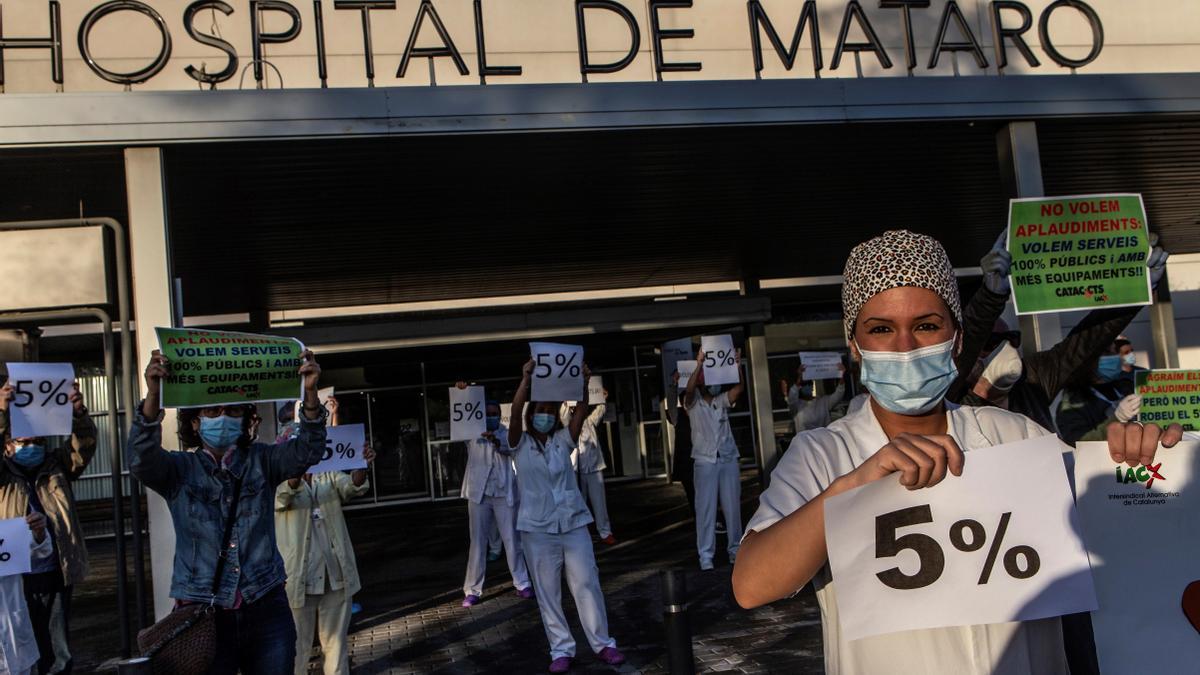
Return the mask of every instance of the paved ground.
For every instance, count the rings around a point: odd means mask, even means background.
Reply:
[[[466,509],[457,502],[352,512],[348,520],[365,586],[355,599],[365,608],[352,622],[352,668],[355,673],[425,673],[444,674],[545,672],[549,649],[535,602],[516,598],[502,560],[492,564],[483,602],[468,610],[460,607],[467,538]],[[730,568],[719,553],[717,570],[701,573],[696,564],[693,524],[680,486],[643,481],[609,486],[609,502],[618,544],[610,548],[597,543],[597,557],[608,608],[610,631],[630,660],[619,669],[605,666],[591,655],[567,594],[566,607],[580,651],[575,672],[665,673],[667,668],[658,570],[679,565],[687,570],[694,652],[699,672],[823,672],[819,614],[811,591],[754,611],[740,610],[733,601],[729,585]],[[78,591],[72,628],[78,667],[89,672],[114,656],[117,634],[112,621],[114,606],[111,546],[93,546],[97,571]],[[747,520],[757,501],[757,483],[745,474],[743,517]]]

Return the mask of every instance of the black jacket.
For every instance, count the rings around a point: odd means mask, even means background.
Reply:
[[[1093,310],[1079,322],[1063,340],[1048,350],[1022,356],[1023,372],[1009,394],[1009,410],[1029,417],[1048,430],[1056,431],[1049,405],[1083,368],[1094,368],[1097,357],[1107,349],[1140,311],[1140,306]],[[983,348],[1005,306],[1008,296],[996,294],[982,286],[964,309],[963,348],[957,362],[959,376],[948,391],[947,400],[968,405],[988,405],[986,401],[971,392],[967,379],[981,354]]]

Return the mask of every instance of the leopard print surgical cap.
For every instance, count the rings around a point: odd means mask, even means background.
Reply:
[[[868,300],[880,293],[895,287],[910,286],[931,290],[943,299],[958,323],[962,324],[961,305],[954,271],[942,245],[931,237],[904,230],[892,230],[858,245],[852,250],[844,269],[842,291],[846,337],[850,339],[859,313]]]

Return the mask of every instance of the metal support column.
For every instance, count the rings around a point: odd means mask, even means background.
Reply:
[[[1154,303],[1149,309],[1151,324],[1151,332],[1154,349],[1152,367],[1158,369],[1179,368],[1180,364],[1176,334],[1175,318],[1169,285],[1169,272],[1165,272],[1154,293]]]
[[[1042,173],[1036,123],[1032,121],[1009,122],[997,132],[997,150],[1005,191],[1010,198],[1035,197],[1044,196]],[[1019,317],[1020,328],[1023,335],[1022,346],[1027,355],[1048,349],[1059,342],[1063,338],[1058,314],[1042,314],[1040,315]]]
[[[157,345],[154,326],[173,326],[172,294],[173,289],[167,231],[164,176],[161,149],[151,148],[129,148],[124,151],[130,242],[134,314],[137,318],[137,364],[146,361]],[[148,490],[146,495],[151,549],[151,569],[154,597],[154,615],[157,620],[169,613],[172,603],[169,594],[173,564],[175,536],[171,518],[165,500]],[[170,450],[176,444],[177,430],[174,416],[167,415],[162,423],[162,442]],[[141,396],[135,396],[126,402],[130,417]],[[135,560],[135,570],[141,566],[141,559],[139,555]]]
[[[0,231],[13,231],[97,227],[107,228],[113,235],[117,294],[118,322],[121,337],[120,400],[116,394],[117,371],[114,364],[106,363],[105,375],[113,384],[114,393],[110,398],[110,407],[115,411],[120,401],[126,408],[123,431],[114,447],[114,532],[116,547],[118,586],[124,586],[127,567],[123,536],[124,522],[122,510],[123,488],[118,472],[124,468],[120,458],[121,440],[127,437],[132,421],[128,411],[133,394],[132,342],[130,316],[130,274],[126,250],[127,232],[122,224],[110,217],[61,220],[20,221],[0,223]],[[130,476],[132,498],[131,515],[133,553],[135,562],[135,592],[137,600],[137,614],[133,625],[139,630],[143,627],[145,586],[141,568],[142,537],[137,482]],[[122,614],[122,654],[128,655],[130,644],[124,619],[126,608],[123,590],[119,589],[120,607]],[[105,313],[101,318],[107,319],[104,330],[111,333],[111,321]],[[103,310],[88,309],[97,313]]]
[[[774,418],[772,406],[772,388],[764,328],[763,323],[750,324],[746,344],[749,360],[750,380],[748,388],[750,395],[750,409],[754,422],[758,451],[758,461],[764,490],[770,474],[779,460],[779,454],[774,434]]]

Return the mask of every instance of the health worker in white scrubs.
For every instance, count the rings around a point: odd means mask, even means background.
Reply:
[[[609,665],[620,665],[625,659],[608,633],[607,616],[591,539],[587,527],[593,520],[578,488],[570,457],[576,446],[587,415],[586,407],[579,405],[565,428],[558,417],[562,402],[536,402],[528,406],[534,362],[530,359],[523,368],[521,381],[513,403],[513,411],[524,411],[524,415],[513,414],[508,434],[513,453],[520,500],[517,523],[525,558],[531,574],[539,608],[551,651],[550,673],[564,673],[570,671],[575,653],[575,644],[562,607],[561,589],[564,570],[589,645],[601,661]],[[587,382],[591,371],[583,365],[583,383]],[[579,400],[587,400],[586,384]]]
[[[606,414],[607,408],[608,390],[603,389],[603,402],[591,407],[580,433],[577,447],[571,454],[572,465],[576,472],[580,491],[590,506],[600,542],[610,546],[617,543],[613,534],[607,506],[603,472],[607,467],[600,444],[599,436],[597,427]],[[564,404],[562,422],[567,426],[578,405],[569,405]]]
[[[719,501],[727,531],[727,554],[730,564],[735,562],[742,534],[739,452],[733,437],[729,421],[729,410],[733,408],[744,389],[743,383],[739,382],[729,387],[722,385],[705,385],[703,368],[705,351],[697,355],[697,365],[690,378],[684,396],[684,404],[691,424],[692,456],[694,463],[694,479],[697,546],[701,571],[714,569],[716,509]],[[737,362],[740,377],[741,355],[738,351]]]
[[[742,607],[756,607],[792,595],[812,580],[822,612],[825,664],[828,673],[924,673],[1066,674],[1068,670],[1059,619],[915,630],[848,641],[840,633],[836,584],[828,568],[823,507],[826,498],[880,479],[896,480],[913,491],[959,476],[972,450],[1049,434],[1029,418],[994,407],[957,407],[942,400],[956,374],[954,357],[960,348],[961,309],[954,272],[940,242],[908,231],[889,231],[853,249],[845,267],[842,293],[845,329],[852,356],[861,368],[861,381],[870,394],[865,404],[825,428],[799,433],[775,470],[750,523],[733,574],[734,595]],[[1117,423],[1108,429],[1109,449],[1114,460],[1134,466],[1152,461],[1159,442],[1168,447],[1180,441],[1183,432],[1176,424],[1164,431],[1153,424]]]
[[[467,567],[463,588],[464,594],[463,607],[470,607],[478,603],[482,596],[488,559],[490,534],[497,529],[506,554],[513,585],[520,597],[528,599],[534,594],[521,548],[520,537],[516,530],[516,514],[519,501],[512,463],[507,430],[500,422],[501,414],[499,404],[489,399],[486,403],[486,432],[467,444],[468,459],[461,490],[462,497],[467,500],[470,532],[470,542]],[[467,389],[467,382],[457,382],[458,389]]]

